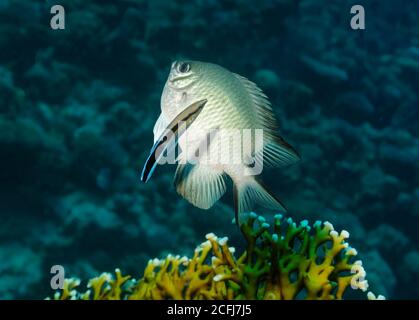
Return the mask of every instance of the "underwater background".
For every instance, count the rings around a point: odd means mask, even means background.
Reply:
[[[231,223],[234,213],[230,193],[207,212],[196,208],[177,195],[172,183],[175,166],[159,167],[149,184],[140,183],[140,173],[153,141],[152,129],[160,111],[160,95],[173,60],[184,58],[213,62],[251,79],[267,93],[278,117],[282,135],[299,151],[303,160],[288,168],[273,170],[263,176],[267,185],[288,207],[287,214],[295,220],[328,220],[338,229],[348,230],[366,269],[371,288],[389,299],[419,298],[419,235],[417,231],[419,212],[419,1],[282,0],[263,1],[241,0],[59,1],[66,11],[66,30],[50,29],[50,9],[54,1],[0,0],[0,299],[42,299],[50,294],[51,265],[63,264],[67,275],[85,279],[117,267],[139,277],[148,259],[169,253],[190,254],[209,231],[228,238],[238,247],[243,241],[237,226]],[[352,30],[350,9],[353,4],[363,4],[366,14],[366,30]]]

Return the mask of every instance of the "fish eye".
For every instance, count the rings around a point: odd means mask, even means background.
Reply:
[[[186,73],[190,71],[191,67],[189,63],[182,63],[178,65],[178,69],[177,67],[179,73]]]

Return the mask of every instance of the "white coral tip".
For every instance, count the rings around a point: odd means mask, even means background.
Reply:
[[[215,276],[214,276],[213,280],[216,282],[221,281],[223,279],[223,275],[219,274]]]
[[[356,256],[358,253],[356,249],[354,248],[350,248],[346,251],[347,255]]]
[[[354,265],[357,265],[362,266],[363,265],[362,260],[358,260],[354,262]]]
[[[325,223],[324,221],[324,226],[331,230],[334,230],[334,228],[332,224],[330,222],[326,221]]]
[[[371,291],[367,293],[367,296],[368,300],[386,300],[385,296],[381,295],[376,296],[373,292],[372,293]]]
[[[223,246],[227,243],[228,239],[228,237],[222,237],[224,238],[220,238],[219,241],[218,241],[221,246]]]
[[[330,232],[330,236],[334,237],[338,237],[338,235],[337,231],[333,230],[331,231]]]
[[[211,240],[209,239],[217,240],[217,236],[213,233],[209,233],[205,235],[206,239]]]
[[[202,250],[202,248],[210,247],[211,246],[211,242],[208,240],[204,242],[200,245],[200,249]],[[215,239],[216,241],[216,238]]]
[[[342,230],[340,236],[345,239],[349,238],[350,235],[348,231],[344,230]]]
[[[358,284],[358,288],[360,289],[364,292],[368,289],[369,285],[367,280],[363,280],[365,281],[359,281]]]

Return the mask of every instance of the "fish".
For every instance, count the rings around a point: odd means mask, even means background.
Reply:
[[[269,99],[263,91],[253,82],[244,77],[216,64],[190,60],[173,61],[161,97],[161,112],[153,128],[154,144],[143,168],[141,178],[142,182],[148,182],[155,170],[157,164],[178,149],[178,154],[171,158],[177,166],[174,178],[174,183],[177,193],[193,205],[206,210],[212,207],[226,192],[228,177],[232,181],[235,221],[239,226],[245,214],[250,212],[255,204],[272,210],[286,211],[284,204],[265,186],[260,177],[264,166],[273,167],[284,167],[295,163],[301,159],[296,149],[279,134],[279,127]]]

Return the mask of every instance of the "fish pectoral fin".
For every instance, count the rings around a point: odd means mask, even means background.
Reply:
[[[145,163],[142,171],[141,178],[142,182],[147,182],[153,173],[158,162],[162,157],[165,151],[176,146],[178,137],[179,138],[199,115],[207,101],[205,98],[196,102],[188,106],[171,121],[158,139],[155,139],[155,142]]]
[[[263,185],[261,181],[254,178],[249,178],[237,184],[233,182],[234,183],[233,190],[235,213],[236,224],[240,225],[242,221],[241,222],[241,217],[245,214],[250,212],[253,208],[254,204],[256,203],[265,208],[282,211],[286,211],[285,207],[279,199],[274,195]]]
[[[177,192],[189,202],[195,206],[202,209],[208,209],[212,207],[215,202],[219,200],[226,190],[226,186],[223,171],[218,171],[207,166],[198,164],[194,165],[190,164],[180,164],[177,168],[174,180],[174,182]]]

